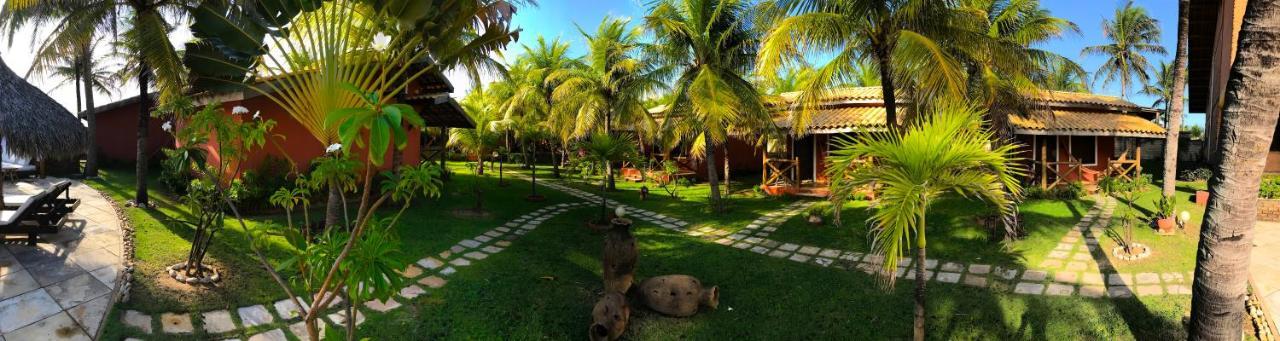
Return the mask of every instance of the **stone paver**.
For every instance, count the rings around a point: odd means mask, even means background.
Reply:
[[[5,334],[5,340],[91,340],[90,336],[86,334],[76,322],[64,312],[60,312],[32,324],[23,327],[19,329]]]
[[[163,313],[160,318],[161,328],[164,333],[173,334],[189,334],[194,332],[190,315],[174,313]]]
[[[122,322],[126,325],[140,330],[148,334],[152,333],[152,321],[151,316],[134,310],[126,310],[122,316]]]
[[[1041,281],[1045,280],[1048,274],[1044,271],[1032,270],[1027,270],[1022,275],[1021,279],[1025,281]]]
[[[1062,296],[1066,296],[1074,294],[1075,288],[1073,285],[1053,283],[1049,284],[1045,292],[1046,295]]]
[[[419,282],[421,284],[431,288],[439,288],[444,286],[447,282],[446,280],[440,277],[436,276],[432,276],[421,279]]]
[[[231,331],[236,329],[236,327],[229,312],[225,310],[217,310],[219,311],[214,311],[202,313],[203,329],[208,332],[213,333],[222,333]]]
[[[248,337],[248,341],[287,341],[288,339],[286,335],[282,330],[278,329],[268,331]]]
[[[1038,295],[1044,292],[1045,286],[1044,284],[1036,283],[1025,282],[1021,282],[1016,285],[1013,292],[1020,294],[1025,294]]]
[[[263,305],[254,305],[256,306],[243,307],[236,309],[242,323],[245,327],[250,327],[262,325],[270,323],[274,321],[273,317]]]
[[[301,317],[301,311],[303,310],[298,307],[298,303],[295,303],[293,299],[286,298],[273,303],[273,307],[280,318],[287,320],[299,317]],[[299,299],[300,303],[305,305],[307,302],[303,300]]]

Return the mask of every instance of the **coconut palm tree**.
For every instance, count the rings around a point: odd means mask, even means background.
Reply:
[[[1160,31],[1157,20],[1149,16],[1144,7],[1134,6],[1133,1],[1129,1],[1116,10],[1112,19],[1104,19],[1102,25],[1103,32],[1110,44],[1083,47],[1082,54],[1102,56],[1108,58],[1094,74],[1096,81],[1101,81],[1103,86],[1119,80],[1122,99],[1126,97],[1132,85],[1146,86],[1150,77],[1147,71],[1152,67],[1144,54],[1150,53],[1162,55],[1167,52],[1159,42]]]
[[[1083,73],[1079,72],[1078,65],[1073,67],[1060,62],[1049,64],[1049,68],[1042,78],[1036,81],[1042,89],[1049,90],[1086,93],[1092,92],[1087,82],[1088,72]]]
[[[484,175],[484,163],[487,156],[491,154],[499,147],[501,140],[501,135],[498,130],[492,129],[493,123],[498,121],[490,107],[484,103],[485,99],[472,99],[477,97],[484,98],[484,94],[473,94],[460,103],[464,110],[472,119],[475,123],[475,128],[456,128],[450,129],[447,146],[459,149],[477,160],[476,175]]]
[[[817,69],[815,80],[805,88],[798,100],[801,109],[792,112],[793,131],[800,132],[805,128],[829,88],[856,80],[866,68],[858,68],[858,60],[870,60],[878,73],[886,110],[886,126],[898,127],[903,123],[898,114],[898,91],[909,87],[920,99],[959,94],[964,88],[964,69],[943,47],[954,31],[948,26],[954,13],[949,1],[923,0],[859,0],[837,1],[813,0],[767,0],[756,6],[762,20],[757,26],[769,29],[759,50],[756,73],[767,75],[774,74],[779,69],[802,60],[806,54],[830,54],[832,59]]]
[[[676,74],[664,125],[685,125],[695,127],[691,132],[696,135],[692,140],[694,154],[703,156],[707,168],[710,187],[710,202],[715,213],[723,210],[715,166],[716,161],[715,150],[728,139],[730,131],[762,127],[772,123],[757,90],[746,78],[754,64],[758,42],[755,31],[750,30],[749,14],[750,6],[740,0],[666,0],[655,3],[645,18],[645,26],[653,33],[655,40],[654,59],[673,70]]]
[[[828,175],[847,178],[838,185],[855,187],[876,183],[879,203],[870,217],[873,237],[873,252],[885,256],[882,273],[889,286],[893,285],[899,263],[911,248],[915,248],[915,340],[923,340],[925,336],[925,283],[924,272],[928,226],[925,220],[930,204],[943,197],[956,195],[979,198],[992,203],[1000,213],[1011,210],[1013,204],[1005,193],[1006,189],[1017,196],[1021,190],[1016,177],[1022,172],[1016,168],[1015,148],[1008,144],[990,149],[989,144],[994,137],[990,131],[982,128],[980,107],[957,101],[943,100],[929,110],[919,123],[903,130],[866,134],[838,141],[828,160]],[[875,165],[865,167],[857,161],[870,158]]]
[[[551,73],[546,82],[557,84],[552,94],[556,115],[574,117],[574,137],[580,138],[590,136],[597,130],[612,134],[614,125],[619,123],[632,124],[638,122],[652,121],[643,103],[644,97],[663,86],[658,77],[658,71],[653,64],[641,58],[640,52],[647,46],[639,41],[643,33],[641,27],[630,25],[630,20],[610,17],[605,17],[593,35],[577,28],[587,41],[588,54],[585,60],[586,68],[564,68]],[[612,165],[604,168],[609,190],[616,189]]]
[[[1224,340],[1240,338],[1244,308],[1243,302],[1247,293],[1251,250],[1257,212],[1259,186],[1264,166],[1263,161],[1271,144],[1278,118],[1275,108],[1280,107],[1280,59],[1280,41],[1262,38],[1280,36],[1280,0],[1253,0],[1246,5],[1239,34],[1241,40],[1232,65],[1222,112],[1222,129],[1215,172],[1209,183],[1210,196],[1200,235],[1193,288],[1189,338],[1193,340]]]
[[[559,83],[551,75],[566,69],[584,69],[585,65],[579,58],[569,57],[569,44],[558,39],[548,41],[540,35],[533,46],[523,45],[525,53],[519,56],[515,64],[508,73],[508,77],[515,85],[514,93],[504,105],[507,118],[517,115],[523,117],[535,118],[546,124],[553,116],[552,111],[554,104],[552,95]],[[543,128],[542,132],[559,136],[567,140],[573,135],[574,125],[568,124],[555,125],[539,124]],[[555,151],[564,145],[555,143],[552,147],[553,155],[553,175],[559,178],[559,163],[554,161]]]
[[[146,186],[147,160],[150,156],[146,152],[150,115],[154,105],[149,95],[153,86],[158,90],[160,102],[168,102],[182,95],[185,84],[186,71],[178,54],[168,38],[168,34],[177,23],[187,20],[189,8],[196,4],[196,0],[136,0],[126,1],[104,0],[17,0],[8,2],[0,16],[11,35],[22,27],[55,23],[55,28],[45,46],[69,46],[78,42],[93,41],[94,35],[108,32],[127,49],[128,55],[139,64],[135,75],[139,90],[140,105],[138,115],[135,205],[149,206]]]
[[[1141,93],[1156,97],[1153,107],[1164,105],[1163,118],[1166,130],[1162,179],[1162,193],[1165,197],[1175,195],[1176,185],[1177,157],[1178,153],[1180,129],[1182,122],[1183,96],[1186,86],[1186,67],[1188,36],[1188,0],[1181,0],[1179,6],[1178,41],[1173,64],[1161,62],[1155,70],[1155,81],[1151,84],[1143,87]]]
[[[89,42],[79,42],[71,45],[72,51],[63,51],[47,46],[51,41],[45,41],[46,46],[38,49],[27,75],[52,76],[63,79],[56,87],[73,83],[76,91],[77,101],[77,113],[81,114],[87,122],[87,127],[89,146],[86,151],[86,161],[84,171],[86,177],[97,177],[98,154],[95,143],[97,131],[94,98],[95,93],[114,94],[118,79],[114,73],[103,68],[102,59],[95,56],[96,44]]]

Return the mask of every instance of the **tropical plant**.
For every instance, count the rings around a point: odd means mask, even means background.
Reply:
[[[1280,48],[1275,40],[1253,38],[1280,36],[1280,3],[1274,0],[1256,0],[1246,3],[1239,33],[1242,43],[1238,45],[1228,78],[1221,115],[1221,136],[1232,137],[1220,139],[1214,172],[1209,184],[1209,200],[1201,227],[1192,297],[1189,338],[1195,340],[1223,340],[1241,337],[1244,317],[1244,302],[1247,296],[1251,253],[1257,215],[1257,190],[1265,164],[1259,161],[1266,157],[1278,120],[1276,99],[1280,98]]]
[[[468,155],[476,160],[477,167],[475,171],[477,175],[484,175],[484,164],[486,157],[493,153],[499,146],[501,136],[489,127],[497,119],[482,105],[483,99],[474,99],[469,95],[462,103],[464,110],[476,124],[474,128],[455,128],[450,130],[448,146],[458,148]],[[483,98],[483,93],[478,93],[476,98]]]
[[[1150,175],[1143,174],[1132,178],[1108,177],[1100,181],[1100,187],[1108,194],[1118,197],[1125,205],[1125,209],[1121,211],[1120,217],[1122,230],[1118,239],[1126,254],[1132,255],[1136,254],[1133,227],[1139,222],[1138,211],[1134,206],[1138,197],[1147,190],[1147,187],[1150,183]]]
[[[733,130],[753,131],[773,124],[756,88],[746,78],[754,64],[758,42],[755,32],[750,29],[750,7],[745,2],[736,0],[666,0],[655,3],[645,18],[645,24],[655,37],[654,59],[676,73],[672,94],[663,123],[665,129],[670,129],[675,125],[684,125],[683,130],[695,135],[692,139],[692,153],[703,158],[707,168],[710,187],[710,204],[714,212],[722,212],[723,208],[716,169],[716,150],[726,141]]]
[[[192,85],[198,89],[211,92],[238,91],[254,93],[276,104],[297,121],[323,146],[338,142],[338,127],[325,125],[326,116],[334,110],[364,106],[360,96],[344,89],[344,83],[379,95],[379,101],[390,102],[425,75],[455,68],[464,71],[478,84],[479,73],[501,71],[501,67],[490,55],[516,39],[518,31],[509,25],[518,0],[409,1],[333,0],[269,1],[258,6],[240,6],[235,2],[205,1],[192,8],[195,19],[191,26],[196,41],[187,45],[184,62],[192,71]],[[330,190],[326,217],[337,217],[341,193],[335,188]],[[337,222],[328,220],[326,226]]]
[[[1042,79],[1037,82],[1044,90],[1051,90],[1072,92],[1085,93],[1091,92],[1088,82],[1088,72],[1082,73],[1078,66],[1071,66],[1062,61],[1055,63],[1051,63],[1048,70],[1044,75]]]
[[[1155,210],[1157,214],[1156,219],[1173,218],[1176,207],[1175,203],[1177,199],[1173,196],[1163,196],[1156,201]]]
[[[172,133],[179,146],[168,154],[172,157],[166,163],[171,172],[194,174],[183,196],[183,201],[192,214],[190,220],[179,220],[194,229],[191,249],[181,268],[187,278],[199,278],[211,275],[203,260],[217,232],[223,228],[225,213],[239,198],[240,168],[249,153],[264,146],[271,129],[275,126],[274,120],[240,119],[228,114],[216,103],[205,106],[202,110],[194,111],[181,105],[166,108],[181,127]],[[181,103],[187,100],[180,100],[173,103]]]
[[[610,168],[613,163],[629,159],[636,154],[635,140],[628,134],[615,135],[602,132],[597,132],[581,144],[585,154],[586,158],[606,169]],[[609,224],[607,203],[605,196],[607,189],[607,181],[602,181],[600,197],[601,214],[599,224]]]
[[[23,27],[55,24],[55,29],[37,51],[44,61],[53,60],[59,55],[75,53],[78,47],[83,54],[83,44],[109,32],[127,52],[127,57],[138,66],[133,68],[140,95],[138,118],[134,204],[145,207],[150,205],[147,190],[148,153],[147,145],[149,123],[154,106],[150,96],[152,85],[159,91],[159,99],[162,105],[181,97],[186,87],[186,70],[182,65],[178,53],[168,38],[168,34],[176,24],[187,20],[190,8],[197,0],[157,0],[135,1],[95,0],[15,0],[8,2],[0,13],[0,24],[7,25],[10,37]],[[89,115],[91,131],[96,127],[96,120]],[[96,168],[96,156],[91,152],[93,164]],[[93,73],[85,72],[82,77]]]
[[[402,202],[406,208],[415,195],[436,195],[435,172],[423,166],[402,167],[383,176],[389,179],[379,191],[372,189],[376,155],[402,150],[344,152],[357,146],[397,148],[404,126],[397,122],[412,122],[416,113],[390,104],[425,74],[456,68],[464,70],[475,79],[482,72],[501,70],[491,56],[516,38],[519,31],[509,26],[516,4],[501,0],[425,1],[400,1],[334,0],[293,2],[285,1],[265,2],[247,6],[236,2],[206,1],[192,8],[196,20],[190,25],[197,41],[187,45],[184,61],[192,71],[192,84],[202,91],[248,91],[278,105],[323,145],[330,145],[332,157],[360,161],[363,174],[357,182],[361,188],[355,216],[342,222],[327,221],[325,226],[343,225],[349,232],[336,255],[319,261],[326,268],[312,268],[318,276],[310,277],[305,273],[293,278],[319,278],[318,285],[303,287],[316,298],[307,306],[296,300],[311,339],[319,339],[318,319],[321,308],[329,306],[337,296],[353,294],[352,281],[361,281],[362,272],[352,269],[372,264],[351,264],[370,260],[352,255],[359,241],[369,239],[365,231],[394,226],[399,213],[387,219],[375,217],[379,208],[391,202]],[[326,220],[345,203],[337,186],[330,186]],[[272,277],[290,297],[295,297],[292,287],[272,267]],[[265,238],[254,238],[255,256],[263,265],[271,265],[259,247]],[[367,113],[337,119],[334,111],[367,109]],[[353,339],[354,318],[348,318],[348,339]],[[314,261],[321,253],[303,257]],[[337,144],[341,139],[355,143]],[[367,283],[378,287],[385,282]]]
[[[558,39],[548,41],[539,35],[534,46],[524,45],[524,54],[520,55],[507,74],[507,79],[514,84],[514,92],[504,104],[506,119],[514,116],[527,117],[543,123],[527,127],[539,126],[537,130],[559,138],[555,141],[547,139],[553,152],[552,163],[554,177],[559,177],[559,162],[555,162],[556,150],[561,149],[574,137],[575,122],[560,122],[555,119],[567,119],[564,115],[558,116],[552,114],[554,106],[553,93],[559,83],[550,76],[567,69],[582,69],[586,67],[580,59],[569,56],[569,44]]]
[[[1161,115],[1157,119],[1169,130],[1169,122],[1168,118],[1172,105],[1172,100],[1175,90],[1175,69],[1172,63],[1162,61],[1152,69],[1152,74],[1153,78],[1150,84],[1145,85],[1139,92],[1142,94],[1154,97],[1155,99],[1152,104],[1152,108],[1161,108]]]
[[[1159,82],[1164,89],[1164,84],[1168,84],[1168,91],[1166,114],[1166,139],[1163,164],[1168,166],[1164,167],[1162,179],[1162,192],[1166,197],[1176,194],[1176,164],[1177,164],[1180,129],[1183,119],[1183,94],[1186,87],[1188,46],[1189,42],[1189,14],[1190,0],[1179,0],[1178,38],[1173,65],[1171,71],[1160,73]],[[1173,73],[1167,77],[1165,73]],[[1165,79],[1172,78],[1171,82]]]
[[[664,87],[659,78],[660,70],[654,64],[641,58],[640,52],[648,46],[640,42],[643,32],[640,26],[630,26],[630,20],[610,17],[605,17],[593,34],[577,28],[587,41],[588,53],[585,59],[586,68],[562,68],[551,73],[545,82],[556,84],[552,96],[554,121],[560,123],[575,122],[573,135],[578,138],[590,136],[597,130],[612,134],[616,123],[622,123],[652,126],[652,120],[644,105],[644,98],[655,90]],[[605,169],[609,191],[616,187],[611,166]]]
[[[817,67],[813,81],[802,87],[803,92],[797,99],[800,108],[791,112],[794,132],[800,132],[805,128],[831,87],[854,82],[867,70],[859,60],[871,60],[878,72],[886,111],[886,126],[898,128],[907,120],[899,119],[897,95],[900,90],[909,89],[919,98],[936,98],[946,95],[958,95],[964,88],[964,69],[944,47],[944,43],[955,30],[948,25],[955,13],[946,1],[924,0],[863,0],[841,1],[807,0],[767,0],[756,6],[762,20],[755,26],[768,31],[759,50],[756,72],[763,75],[775,74],[779,69],[802,61],[806,55],[820,54],[832,56],[827,63]]]
[[[1084,47],[1082,51],[1082,55],[1095,55],[1107,58],[1094,74],[1096,81],[1101,81],[1103,86],[1119,80],[1121,97],[1127,97],[1131,87],[1135,85],[1144,86],[1148,83],[1150,78],[1148,71],[1152,67],[1145,54],[1151,53],[1163,55],[1167,50],[1159,43],[1160,31],[1157,20],[1149,16],[1143,7],[1137,6],[1130,0],[1115,11],[1113,19],[1103,19],[1102,28],[1105,36],[1111,42],[1107,44]]]
[[[839,186],[863,186],[876,183],[878,201],[869,219],[874,237],[872,251],[885,257],[881,274],[891,287],[894,283],[899,263],[910,248],[915,247],[915,340],[923,340],[925,336],[925,268],[928,226],[925,220],[930,204],[943,197],[951,195],[979,198],[992,203],[1000,213],[1008,212],[1013,204],[1005,194],[1006,190],[1018,195],[1022,190],[1016,178],[1023,172],[1017,167],[1013,146],[989,147],[993,133],[982,129],[980,107],[955,101],[945,101],[939,103],[922,117],[919,124],[900,130],[870,133],[838,141],[828,160],[828,177],[848,176]],[[861,167],[858,161],[867,158],[874,160],[875,167]]]

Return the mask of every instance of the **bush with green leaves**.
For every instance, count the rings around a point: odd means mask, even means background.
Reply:
[[[1259,195],[1261,198],[1272,199],[1280,199],[1280,177],[1265,177],[1262,181],[1260,187]]]
[[[1205,181],[1212,177],[1213,173],[1211,169],[1203,167],[1193,169],[1185,170],[1178,173],[1178,179],[1184,181]]]
[[[1155,209],[1156,219],[1172,218],[1174,216],[1176,197],[1172,195],[1163,196],[1156,201]]]

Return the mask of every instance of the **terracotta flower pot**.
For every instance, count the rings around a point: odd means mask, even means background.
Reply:
[[[1159,233],[1164,234],[1173,234],[1175,229],[1176,225],[1174,218],[1170,217],[1158,219],[1156,221]]]
[[[1206,207],[1209,196],[1209,191],[1201,191],[1199,190],[1195,192],[1195,203],[1202,207]]]

